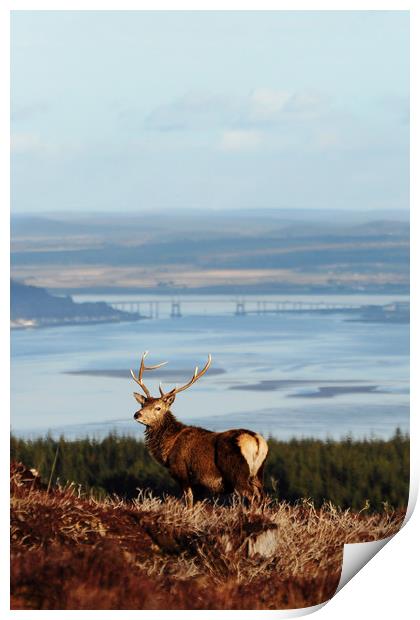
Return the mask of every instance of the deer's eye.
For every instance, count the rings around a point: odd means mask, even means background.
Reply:
[[[161,409],[160,405],[159,407],[158,405],[156,408],[157,411],[160,411]]]

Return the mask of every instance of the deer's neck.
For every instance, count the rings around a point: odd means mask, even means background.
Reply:
[[[159,462],[164,465],[167,463],[168,456],[179,433],[181,432],[185,425],[178,421],[172,413],[169,410],[165,415],[164,419],[161,424],[153,427],[147,427],[145,433],[145,440],[146,446],[154,458]]]

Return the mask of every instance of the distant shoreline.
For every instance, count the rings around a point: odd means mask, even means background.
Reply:
[[[151,287],[109,287],[105,286],[87,287],[45,287],[48,292],[58,295],[141,295],[172,296],[209,295],[228,295],[239,296],[266,295],[270,296],[281,295],[296,295],[300,296],[321,295],[331,296],[338,295],[352,296],[357,295],[381,296],[388,295],[399,295],[410,296],[410,288],[405,286],[364,289],[320,287],[307,288],[301,287],[284,287],[254,285],[234,286],[224,286],[196,287],[187,288]]]
[[[133,312],[133,318],[120,318],[114,319],[110,318],[98,319],[100,318],[76,320],[75,319],[65,320],[61,319],[57,320],[22,319],[12,320],[10,323],[10,329],[14,331],[18,331],[26,329],[38,329],[56,327],[82,325],[103,324],[127,322],[133,322],[146,319],[147,317],[135,315]]]

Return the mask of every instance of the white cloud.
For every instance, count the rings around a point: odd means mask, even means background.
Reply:
[[[84,149],[83,143],[75,140],[68,140],[65,142],[56,143],[51,141],[46,140],[37,133],[25,132],[16,132],[11,134],[10,145],[12,155],[13,154],[31,154],[40,155],[59,156],[64,154],[77,153]]]
[[[224,126],[229,125],[234,121],[238,114],[237,104],[228,97],[214,95],[209,93],[197,93],[191,92],[186,94],[181,98],[171,103],[157,107],[146,119],[146,128],[162,131],[167,131],[195,129]]]
[[[258,88],[251,93],[250,100],[250,106],[249,120],[262,121],[269,121],[273,124],[285,120],[289,121],[294,118],[305,119],[317,118],[330,110],[331,102],[330,98],[315,91],[299,91],[295,92],[279,90],[275,90],[267,88]]]
[[[11,134],[11,151],[14,153],[23,153],[35,151],[38,151],[44,148],[44,145],[38,135],[33,133],[21,133],[17,134]]]
[[[261,133],[257,131],[245,130],[228,130],[223,133],[221,141],[221,149],[231,151],[252,150],[260,146],[262,139]]]
[[[296,120],[314,120],[330,112],[331,99],[314,91],[304,91],[296,92],[266,88],[257,88],[248,95],[241,97],[234,97],[203,92],[197,93],[192,92],[185,94],[182,98],[157,107],[148,115],[145,122],[146,128],[159,131],[184,131],[201,129],[205,130],[219,128],[233,131],[259,129],[263,126],[268,126],[272,127]]]
[[[308,119],[322,116],[326,112],[330,109],[331,104],[331,100],[326,96],[314,91],[304,91],[295,93],[291,98],[286,107],[286,111],[291,113],[295,116]]]
[[[292,97],[292,93],[285,91],[277,91],[266,88],[258,88],[251,93],[250,98],[250,120],[269,120],[277,116],[281,112]]]

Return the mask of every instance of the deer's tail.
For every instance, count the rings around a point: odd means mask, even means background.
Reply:
[[[267,456],[268,450],[268,446],[266,441],[262,436],[257,433],[244,432],[239,435],[237,442],[242,455],[246,461],[249,467],[250,475],[252,477],[256,476],[260,468],[263,464]]]

